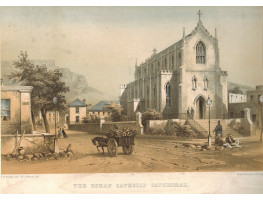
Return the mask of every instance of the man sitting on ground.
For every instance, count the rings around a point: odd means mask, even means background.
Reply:
[[[226,142],[227,143],[232,146],[234,146],[240,148],[242,147],[239,145],[239,140],[234,140],[233,136],[230,134],[228,134],[225,140]]]
[[[218,134],[215,139],[215,145],[218,146],[222,146],[227,147],[231,149],[233,147],[228,143],[224,141],[224,140],[221,136],[221,134]]]

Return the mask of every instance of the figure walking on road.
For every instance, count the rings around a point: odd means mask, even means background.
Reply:
[[[62,129],[62,133],[65,139],[66,138],[68,137],[63,127]]]

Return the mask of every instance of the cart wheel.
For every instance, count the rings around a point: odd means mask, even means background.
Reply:
[[[133,150],[133,145],[126,145],[122,146],[122,147],[124,154],[128,155],[132,154]]]
[[[108,142],[107,148],[108,150],[108,152],[111,157],[115,157],[117,156],[118,146],[116,140],[112,138],[110,138]]]

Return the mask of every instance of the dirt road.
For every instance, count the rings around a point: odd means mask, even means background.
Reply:
[[[135,148],[132,155],[123,155],[122,148],[118,147],[118,157],[109,157],[105,148],[105,154],[99,153],[96,148],[91,142],[91,139],[96,136],[81,132],[76,132],[68,131],[69,138],[59,139],[60,148],[65,149],[70,144],[72,144],[72,148],[76,154],[71,158],[63,158],[59,160],[42,160],[27,162],[20,162],[14,159],[7,161],[2,157],[2,174],[9,174],[55,173],[83,173],[128,172],[164,172],[197,171],[254,171],[263,170],[263,146],[257,141],[250,138],[241,140],[241,144],[244,148],[227,149],[220,151],[201,151],[200,149],[184,148],[177,148],[174,146],[187,142],[173,138],[156,138],[147,136],[145,137],[140,136],[135,138]],[[186,143],[197,143],[204,144],[205,140],[193,140]]]

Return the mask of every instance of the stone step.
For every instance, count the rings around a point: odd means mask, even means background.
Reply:
[[[232,134],[234,138],[235,137],[239,137],[240,135],[239,133],[228,126],[228,124],[227,124],[223,121],[221,121],[221,123],[223,131],[223,135],[224,137],[228,134]],[[213,138],[215,137],[214,132],[214,130],[217,124],[218,124],[218,120],[217,119],[213,119],[211,120],[210,121],[210,133]],[[208,132],[209,132],[209,123],[207,119],[203,120],[196,120],[197,123],[201,126]]]

